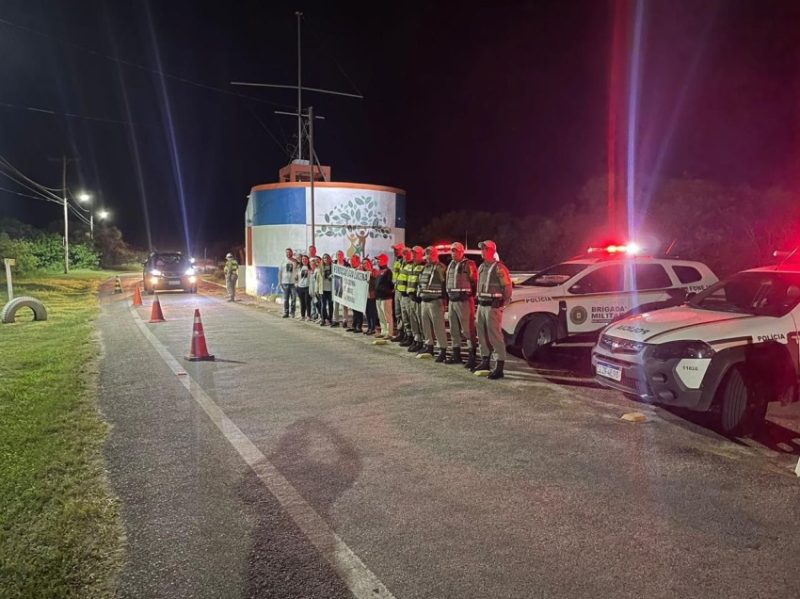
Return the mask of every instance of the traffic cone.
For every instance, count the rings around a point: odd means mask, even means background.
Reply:
[[[115,276],[115,285],[113,293],[115,294],[119,294],[123,293],[123,291],[121,285],[121,281],[119,276]]]
[[[157,294],[156,294],[153,301],[151,311],[150,323],[164,322],[165,320]]]
[[[195,309],[193,329],[190,351],[185,359],[189,361],[211,361],[215,360],[214,355],[210,355],[208,351],[205,339],[204,332],[199,309]]]
[[[138,284],[134,288],[134,290],[132,304],[133,307],[142,306],[143,304],[141,295]]]

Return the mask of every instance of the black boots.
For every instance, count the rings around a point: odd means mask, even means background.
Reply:
[[[491,371],[487,378],[494,380],[499,379],[504,377],[504,360],[497,360],[495,368]]]
[[[470,348],[467,360],[464,365],[464,368],[469,369],[471,372],[475,368],[477,364],[476,351],[474,348]]]
[[[423,354],[426,354],[430,356],[434,355],[434,345],[426,345],[420,341],[419,345],[419,349],[417,351],[417,357],[419,357]]]
[[[438,354],[435,359],[436,364],[437,363],[443,363],[445,362],[447,357],[446,353],[446,349],[442,348],[441,347]]]
[[[418,341],[414,341],[408,345],[407,351],[411,353],[418,353],[423,347],[423,343]]]
[[[401,343],[405,340],[406,336],[404,331],[399,331],[396,335],[391,338],[391,342]]]
[[[451,356],[445,359],[444,362],[447,364],[461,364],[463,363],[461,355],[461,347],[454,347]]]
[[[405,335],[403,339],[399,344],[402,347],[407,347],[411,346],[414,342],[413,336],[409,335]]]
[[[479,363],[472,367],[469,371],[474,372],[484,370],[490,370],[490,357],[482,357]]]

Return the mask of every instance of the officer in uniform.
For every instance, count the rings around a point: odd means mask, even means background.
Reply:
[[[403,286],[403,290],[398,289],[398,285],[403,265],[403,252],[405,248],[404,244],[399,243],[392,246],[394,253],[394,262],[392,268],[392,277],[395,287],[393,309],[394,313],[392,316],[395,320],[395,327],[396,335],[390,339],[395,342],[402,342],[405,336],[402,318],[402,298],[405,285]]]
[[[228,301],[231,302],[235,301],[235,295],[238,278],[238,263],[235,259],[233,254],[229,252],[226,256],[226,260],[224,268],[224,272],[228,297]]]
[[[414,246],[412,250],[413,256],[413,265],[407,281],[407,289],[409,301],[408,313],[411,320],[411,326],[414,342],[408,347],[407,351],[414,353],[421,351],[424,346],[424,332],[422,326],[422,318],[421,299],[418,294],[419,277],[425,266],[425,262],[424,249],[420,246]]]
[[[468,357],[465,367],[470,369],[476,366],[477,362],[476,358],[477,340],[475,322],[475,304],[474,300],[478,279],[478,272],[474,261],[465,257],[465,249],[462,243],[454,242],[451,246],[451,255],[452,259],[447,268],[446,275],[446,291],[449,299],[448,314],[452,344],[451,356],[445,360],[447,364],[462,364],[461,351],[462,338],[466,338],[468,346]]]
[[[413,304],[410,300],[408,290],[409,277],[413,274],[414,265],[413,250],[406,246],[403,250],[403,265],[398,276],[396,287],[401,293],[401,317],[403,328],[403,338],[399,343],[400,346],[405,347],[411,346],[414,342],[414,338],[412,326],[412,317],[410,313]]]
[[[497,358],[495,367],[488,376],[491,380],[504,377],[504,364],[506,356],[505,342],[501,326],[504,306],[511,300],[512,284],[508,269],[497,257],[495,241],[487,240],[478,244],[482,252],[483,262],[478,270],[477,300],[478,304],[476,320],[480,348],[481,362],[470,370],[474,371],[489,370],[492,351]]]
[[[418,357],[434,355],[434,337],[437,351],[436,362],[441,363],[445,361],[446,357],[447,342],[444,313],[445,283],[445,269],[439,260],[438,248],[429,245],[425,250],[425,264],[419,278],[417,294],[421,301],[421,317],[423,330],[425,338],[425,345],[418,355]]]

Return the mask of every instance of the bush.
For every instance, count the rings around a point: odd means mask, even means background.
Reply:
[[[13,221],[2,221],[0,225],[0,258],[12,258],[16,260],[15,274],[23,275],[38,271],[58,271],[63,268],[64,260],[63,238],[57,234],[50,234]],[[91,244],[84,242],[71,242],[69,250],[71,268],[96,269],[100,264],[100,255]]]

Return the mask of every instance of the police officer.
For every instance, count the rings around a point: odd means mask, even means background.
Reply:
[[[407,282],[408,304],[408,308],[407,312],[408,316],[411,320],[411,328],[413,335],[413,340],[412,344],[408,346],[407,351],[413,353],[420,352],[424,346],[424,342],[421,315],[421,300],[417,292],[420,274],[424,268],[424,249],[420,246],[413,246],[412,251],[413,260]]]
[[[512,284],[508,268],[498,259],[495,241],[487,240],[478,244],[482,252],[483,262],[478,270],[477,300],[478,304],[476,320],[480,348],[481,362],[470,370],[474,371],[489,370],[492,351],[497,358],[495,367],[488,376],[491,380],[504,377],[504,366],[506,351],[502,328],[503,307],[511,300]]]
[[[435,361],[442,364],[446,359],[447,342],[444,313],[445,283],[445,268],[439,260],[438,248],[429,245],[425,250],[425,264],[419,278],[417,294],[421,301],[421,317],[425,340],[425,345],[418,355],[420,357],[434,355],[434,337],[438,353]]]
[[[227,301],[231,302],[235,301],[235,295],[238,278],[238,263],[235,259],[233,254],[229,252],[226,256],[226,260],[224,268],[224,272],[228,297]]]
[[[404,244],[399,243],[392,246],[394,253],[394,262],[392,268],[392,279],[394,282],[394,294],[393,315],[390,316],[395,320],[394,328],[396,335],[390,338],[392,342],[402,342],[405,336],[402,318],[402,298],[405,285],[403,285],[403,289],[398,289],[398,285],[403,265],[403,252],[405,248]]]
[[[448,313],[452,343],[452,349],[451,356],[446,360],[447,364],[462,364],[461,351],[462,339],[466,337],[469,354],[464,368],[472,369],[477,363],[476,357],[477,343],[475,320],[475,304],[474,300],[478,279],[477,268],[473,260],[466,258],[464,245],[455,241],[451,246],[451,255],[452,259],[447,268],[446,275],[446,289],[449,300]]]
[[[413,274],[414,262],[412,249],[408,247],[404,247],[403,252],[403,264],[397,279],[396,287],[401,293],[401,317],[403,328],[403,338],[399,341],[399,345],[403,347],[411,346],[414,342],[413,330],[411,325],[412,318],[409,312],[411,308],[409,303],[408,286],[409,277]]]

